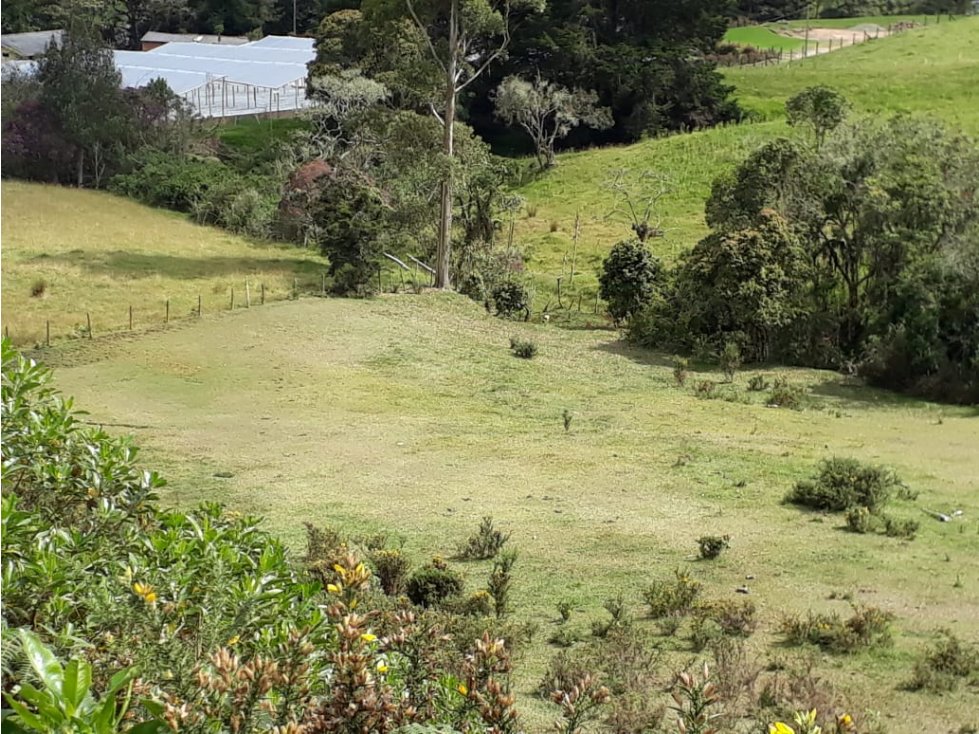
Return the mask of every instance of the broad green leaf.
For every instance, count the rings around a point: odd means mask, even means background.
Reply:
[[[8,697],[8,702],[14,711],[17,718],[14,724],[25,726],[29,729],[47,734],[51,731],[52,727],[31,711],[21,703]],[[9,719],[5,718],[3,722],[3,732],[6,734],[8,725]]]
[[[48,689],[60,695],[62,693],[63,669],[61,665],[48,648],[32,633],[24,628],[18,631],[22,647],[31,665],[40,679]]]
[[[88,695],[92,680],[92,673],[91,666],[86,662],[74,659],[66,666],[64,675],[63,694],[66,703],[70,704],[69,715],[73,715]]]

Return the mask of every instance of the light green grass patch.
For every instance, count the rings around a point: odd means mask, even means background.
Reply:
[[[802,40],[797,38],[784,36],[767,27],[757,26],[746,26],[748,27],[731,28],[724,34],[723,41],[743,46],[751,46],[761,50],[769,49],[780,50],[789,52],[801,50],[806,43]]]
[[[269,300],[287,298],[297,278],[301,287],[317,286],[326,263],[311,252],[294,247],[247,240],[218,229],[194,225],[185,215],[150,208],[124,198],[100,192],[4,180],[2,187],[2,229],[3,325],[16,345],[32,345],[45,340],[48,321],[53,339],[81,333],[89,313],[95,334],[128,328],[129,306],[133,307],[134,329],[163,325],[169,298],[171,320],[186,319],[202,297],[204,313],[230,308],[230,290],[235,287],[238,307],[245,304],[245,284],[249,281],[253,302],[258,302],[262,282]],[[43,283],[43,292],[34,297],[31,290]]]

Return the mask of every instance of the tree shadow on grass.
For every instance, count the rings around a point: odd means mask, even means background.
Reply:
[[[602,342],[591,348],[611,354],[627,358],[640,364],[651,366],[672,367],[672,357],[663,353],[634,346],[621,339],[615,339]]]
[[[197,258],[160,254],[132,253],[120,250],[94,253],[76,250],[68,253],[45,256],[45,262],[81,267],[93,274],[113,278],[136,279],[161,275],[178,279],[191,279],[227,276],[244,273],[262,273],[274,275],[321,272],[326,264],[300,258],[279,257],[274,258],[226,257],[222,256]]]
[[[880,388],[870,387],[858,382],[851,382],[848,377],[836,377],[827,379],[811,388],[811,394],[832,399],[847,407],[864,408],[871,406],[892,407],[922,407],[922,399]]]

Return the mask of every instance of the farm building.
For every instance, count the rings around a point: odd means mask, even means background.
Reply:
[[[0,38],[0,46],[2,46],[2,61],[15,60],[33,60],[43,55],[51,42],[60,43],[64,30],[55,30],[20,33],[3,34]]]
[[[140,87],[162,78],[174,92],[186,99],[200,116],[207,118],[232,118],[249,115],[284,115],[306,107],[309,103],[306,94],[307,65],[315,56],[313,39],[276,36],[269,36],[260,40],[241,44],[190,42],[169,42],[145,52],[131,51],[114,51],[116,65],[123,77],[123,86]]]
[[[239,36],[179,33],[167,33],[155,31],[148,31],[141,39],[141,51],[149,51],[168,43],[179,42],[232,45],[243,45],[249,42],[247,38]]]

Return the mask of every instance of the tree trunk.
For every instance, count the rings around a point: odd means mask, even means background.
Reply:
[[[458,43],[458,0],[452,0],[450,13],[449,34],[449,52],[446,67],[446,74],[443,151],[451,163],[454,158],[454,144],[453,129],[456,110],[456,79]],[[451,288],[451,232],[453,212],[453,173],[451,164],[441,185],[441,210],[436,261],[436,288],[445,289]]]

